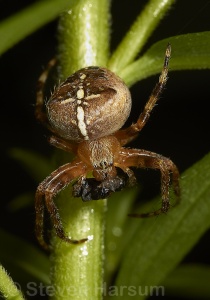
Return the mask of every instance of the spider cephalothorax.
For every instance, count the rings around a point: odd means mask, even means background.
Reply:
[[[170,206],[169,199],[169,188],[171,178],[174,191],[178,198],[180,194],[178,169],[172,161],[156,153],[140,149],[133,149],[122,147],[135,138],[145,125],[156,102],[166,83],[171,49],[169,44],[166,50],[164,65],[159,80],[136,123],[125,129],[121,129],[130,114],[131,104],[131,98],[129,90],[123,81],[116,75],[108,69],[93,66],[81,69],[66,79],[62,84],[57,87],[46,104],[46,112],[43,108],[43,90],[50,68],[55,64],[55,60],[50,61],[48,68],[40,75],[36,106],[36,116],[53,134],[49,140],[51,144],[65,151],[75,153],[75,160],[60,167],[49,175],[37,188],[35,203],[36,213],[36,234],[40,243],[44,248],[48,247],[43,236],[43,229],[44,207],[45,205],[50,215],[56,234],[63,240],[70,243],[81,243],[88,239],[74,240],[65,235],[59,214],[53,200],[59,192],[74,180],[73,193],[74,197],[81,197],[83,201],[96,200],[108,197],[111,193],[122,189],[126,183],[133,185],[136,180],[133,172],[130,167],[159,169],[161,174],[161,185],[162,207],[156,211],[146,214],[132,216],[143,217],[157,215],[163,212],[167,212]],[[94,178],[85,178],[91,171]],[[119,175],[119,170],[123,171],[126,177]]]

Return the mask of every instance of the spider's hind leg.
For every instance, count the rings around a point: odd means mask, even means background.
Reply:
[[[38,80],[37,87],[36,99],[35,110],[35,115],[36,119],[46,127],[51,130],[50,125],[49,127],[48,119],[46,113],[44,109],[44,89],[49,73],[52,68],[56,63],[56,59],[54,58],[50,60],[45,70],[43,71]]]

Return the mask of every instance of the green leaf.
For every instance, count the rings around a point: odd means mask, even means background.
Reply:
[[[40,1],[36,2],[30,6],[14,15],[8,18],[0,23],[0,41],[1,39],[0,48],[0,54],[2,54],[12,47],[17,43],[44,25],[53,20],[62,12],[68,8],[75,0],[46,0],[44,1]]]
[[[33,246],[19,238],[16,237],[0,229],[0,238],[1,242],[0,253],[0,261],[6,266],[8,266],[10,272],[14,274],[19,280],[24,277],[29,279],[30,278],[44,283],[45,284],[49,284],[49,261],[46,255],[44,255],[41,251],[37,249]]]
[[[24,297],[21,292],[17,287],[15,283],[13,282],[11,278],[1,264],[0,265],[0,293],[4,296],[2,297],[6,299],[17,300],[24,300]]]
[[[9,212],[13,213],[17,212],[23,208],[30,206],[33,204],[34,204],[34,193],[28,192],[29,193],[24,193],[18,196],[17,196],[8,203],[7,208]]]
[[[170,71],[179,70],[208,69],[210,68],[210,32],[202,32],[200,33],[195,33],[182,35],[168,38],[160,41],[156,43],[140,58],[125,68],[120,70],[118,74],[126,83],[130,86],[138,81],[146,78],[152,75],[160,73],[163,65],[164,59],[165,50],[168,43],[170,43],[172,48],[172,55],[169,66]]]
[[[210,273],[210,267],[206,265],[202,265],[190,264],[189,265],[185,264],[178,267],[164,280],[163,284],[166,289],[167,295],[172,295],[175,297],[185,297],[189,299],[210,299],[210,287],[209,283]]]
[[[145,299],[145,295],[143,291],[150,295],[152,287],[160,285],[167,276],[177,265],[189,251],[197,242],[202,235],[210,226],[210,154],[209,154],[184,173],[181,177],[182,200],[180,205],[170,210],[167,215],[161,215],[156,218],[142,219],[134,219],[130,221],[130,230],[133,231],[133,236],[124,251],[124,255],[122,263],[116,282],[118,289],[122,286],[134,286],[136,293],[132,299]],[[157,200],[150,203],[150,211],[157,207],[158,202]],[[129,290],[127,290],[119,299],[127,299]],[[137,222],[139,227],[135,228]]]
[[[128,32],[116,50],[111,57],[108,66],[112,71],[118,74],[124,68],[135,59],[135,58],[139,53],[147,41],[166,13],[175,1],[173,0],[150,0],[145,7],[141,12],[136,20],[129,30]]]
[[[9,152],[10,156],[20,162],[23,167],[25,167],[26,171],[38,182],[40,182],[45,177],[51,173],[52,169],[52,164],[51,160],[33,151],[19,148],[14,148],[9,150]]]

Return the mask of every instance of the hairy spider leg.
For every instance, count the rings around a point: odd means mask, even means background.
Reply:
[[[49,72],[51,69],[56,63],[56,59],[55,58],[50,60],[45,70],[43,71],[38,80],[36,97],[35,112],[35,116],[40,123],[41,123],[50,130],[52,131],[52,128],[50,127],[46,113],[44,110],[44,87],[48,77]]]
[[[74,144],[69,141],[66,140],[62,138],[60,138],[56,136],[53,135],[49,137],[48,142],[53,146],[67,152],[72,152],[76,154],[78,148],[78,144]]]
[[[152,92],[145,106],[136,123],[133,124],[129,127],[125,129],[119,130],[115,135],[121,143],[122,146],[132,141],[143,128],[147,122],[153,109],[161,94],[165,86],[167,81],[168,69],[169,62],[171,54],[171,47],[169,43],[166,49],[164,63],[162,71],[159,77],[159,80]]]
[[[162,207],[157,210],[150,213],[136,214],[129,214],[129,216],[138,217],[140,218],[145,217],[151,217],[162,213],[166,213],[170,207],[169,197],[169,193],[170,181],[172,182],[173,189],[177,199],[176,198],[178,204],[180,200],[179,172],[175,164],[169,159],[165,157],[155,153],[148,151],[140,149],[131,149],[121,148],[119,156],[119,166],[123,169],[130,167],[144,168],[159,169],[161,174],[161,185]]]
[[[83,176],[86,172],[86,166],[81,162],[76,162],[72,163],[68,163],[60,167],[49,175],[42,183],[40,183],[37,189],[35,197],[35,201],[36,221],[35,230],[37,238],[41,246],[47,250],[50,249],[44,239],[44,234],[43,230],[44,224],[44,211],[45,205],[51,218],[53,226],[55,230],[57,235],[63,240],[69,243],[76,244],[85,242],[88,239],[86,238],[79,240],[74,240],[66,236],[62,224],[59,214],[58,210],[53,200],[58,193],[68,185],[72,182],[73,179]]]

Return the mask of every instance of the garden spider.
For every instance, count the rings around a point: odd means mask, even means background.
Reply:
[[[75,153],[75,160],[60,167],[49,175],[37,188],[35,199],[36,221],[36,235],[40,244],[47,250],[48,246],[44,239],[44,213],[45,205],[49,214],[57,236],[68,243],[77,244],[85,241],[88,239],[74,240],[65,234],[58,210],[53,200],[58,193],[68,185],[76,180],[73,186],[73,195],[77,197],[81,196],[83,201],[95,200],[108,197],[111,193],[122,189],[125,184],[126,179],[118,175],[117,171],[121,169],[126,175],[131,186],[135,183],[135,176],[129,167],[159,169],[161,174],[161,185],[162,205],[160,209],[149,213],[139,215],[131,214],[136,217],[148,217],[167,212],[170,206],[169,197],[170,176],[171,178],[174,192],[178,200],[180,195],[179,180],[179,173],[177,167],[171,160],[160,155],[146,150],[125,148],[123,146],[135,139],[148,120],[152,110],[166,84],[168,71],[168,65],[171,53],[171,47],[169,44],[166,49],[164,64],[159,80],[154,89],[136,123],[125,129],[121,129],[130,113],[131,105],[131,98],[129,90],[122,80],[112,72],[105,68],[95,67],[89,67],[81,69],[69,77],[55,89],[46,105],[46,113],[44,109],[43,92],[50,68],[55,65],[55,60],[50,61],[47,68],[39,78],[35,113],[38,120],[46,126],[54,135],[49,139],[50,144],[65,151]],[[91,171],[94,178],[85,178]]]

